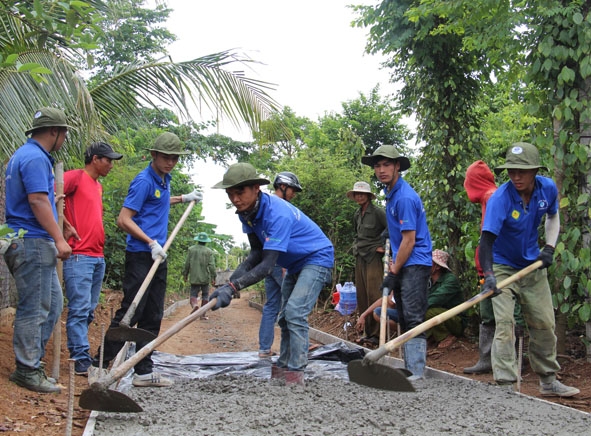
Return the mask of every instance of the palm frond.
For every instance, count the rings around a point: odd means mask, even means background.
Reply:
[[[252,129],[256,129],[261,120],[278,110],[278,105],[266,92],[273,89],[273,84],[247,77],[243,70],[230,70],[235,65],[246,66],[255,61],[240,57],[231,51],[224,51],[184,62],[175,63],[170,60],[161,60],[157,62],[136,63],[116,68],[111,77],[92,87],[90,93],[107,126],[123,113],[133,113],[140,104],[158,107],[163,105],[178,108],[185,117],[190,118],[191,103],[198,107],[202,101],[213,112],[219,111],[228,117],[237,126],[242,120]]]
[[[104,132],[101,131],[101,124],[92,99],[82,78],[78,76],[69,62],[47,50],[37,50],[23,53],[19,56],[19,61],[23,63],[31,62],[39,64],[51,70],[52,74],[44,75],[45,82],[37,83],[28,72],[20,73],[13,67],[0,68],[0,114],[0,157],[5,160],[26,140],[25,131],[30,127],[34,112],[41,107],[46,106],[58,107],[64,110],[72,127],[68,138],[57,159],[63,159],[65,153],[81,154],[89,142],[104,137]]]

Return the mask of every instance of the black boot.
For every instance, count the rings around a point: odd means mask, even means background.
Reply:
[[[474,366],[462,369],[465,374],[483,374],[492,372],[491,355],[491,349],[495,331],[495,325],[490,325],[480,324],[479,335],[479,361]]]

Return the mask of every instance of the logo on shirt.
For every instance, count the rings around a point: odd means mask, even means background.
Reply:
[[[157,188],[154,194],[156,198],[160,198],[161,196],[161,191],[158,189]]]
[[[548,208],[548,204],[547,200],[543,199],[540,199],[538,203],[538,209],[540,210],[544,210]]]
[[[519,219],[520,215],[520,212],[516,210],[512,210],[514,211],[511,213],[512,218],[515,220]]]

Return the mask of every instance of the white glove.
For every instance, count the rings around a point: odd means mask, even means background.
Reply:
[[[155,240],[153,242],[148,245],[151,249],[152,258],[154,261],[158,260],[158,256],[160,256],[161,257],[163,262],[167,257],[167,255],[164,251],[161,245]]]
[[[202,193],[197,191],[198,190],[195,190],[188,194],[181,195],[182,201],[182,203],[186,203],[189,202],[194,201],[198,203],[202,201],[203,195]]]

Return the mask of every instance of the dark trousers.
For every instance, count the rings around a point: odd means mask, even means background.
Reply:
[[[130,325],[151,332],[157,337],[160,331],[161,321],[163,316],[167,274],[167,264],[165,260],[159,266],[156,272],[138,305],[131,320]],[[150,252],[132,252],[126,251],[125,264],[125,272],[123,282],[123,288],[124,296],[120,306],[111,322],[111,327],[117,327],[125,315],[154,262]],[[107,367],[110,361],[114,359],[125,343],[118,341],[105,341],[104,349],[103,366]],[[152,373],[153,364],[150,353],[134,367],[135,372],[139,375]],[[136,342],[136,350],[142,349],[148,342]],[[93,361],[93,365],[99,366],[100,349]]]
[[[402,268],[401,273],[400,289],[395,289],[394,292],[396,304],[399,316],[399,321],[403,333],[415,327],[424,322],[426,313],[428,306],[428,286],[431,268],[430,266],[416,265],[412,265]],[[421,333],[417,338],[426,338],[425,333]]]

